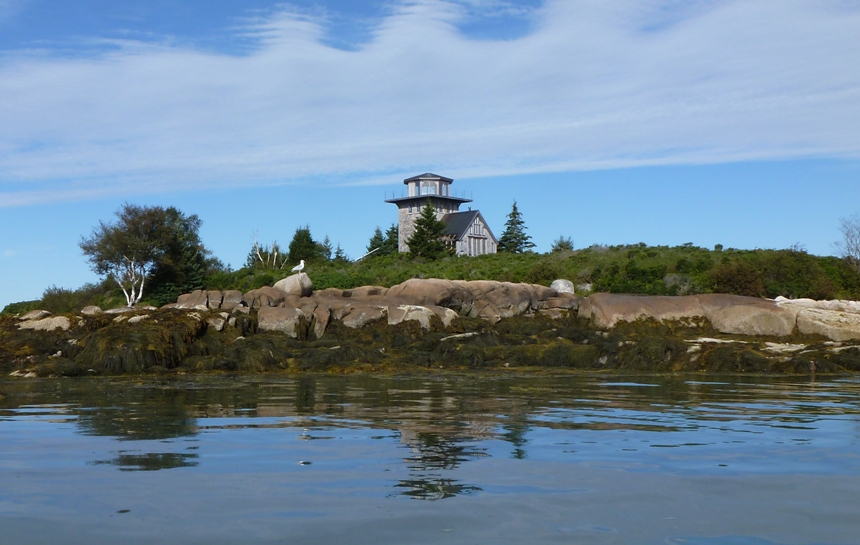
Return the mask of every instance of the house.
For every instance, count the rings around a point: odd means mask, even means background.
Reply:
[[[407,241],[414,232],[414,223],[423,208],[429,201],[436,211],[436,217],[445,223],[447,227],[445,238],[447,243],[455,248],[457,255],[475,256],[497,252],[498,241],[478,210],[459,211],[460,205],[473,200],[452,195],[450,188],[452,179],[430,173],[426,173],[403,180],[407,188],[404,197],[388,199],[384,202],[398,205],[398,226],[399,230],[398,251],[409,252]]]

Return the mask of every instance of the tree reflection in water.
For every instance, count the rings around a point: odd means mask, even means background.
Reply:
[[[474,448],[467,445],[468,438],[455,437],[447,439],[437,434],[418,432],[414,441],[407,442],[407,446],[413,450],[414,455],[404,459],[410,471],[410,479],[399,481],[395,486],[399,491],[395,495],[404,495],[415,499],[428,500],[438,500],[471,493],[477,491],[482,491],[479,487],[460,483],[457,479],[443,478],[439,471],[448,471],[456,469],[463,463],[473,459],[490,456],[484,448]]]
[[[118,466],[119,471],[152,471],[185,467],[194,467],[198,465],[197,458],[198,454],[164,453],[128,454],[121,451],[116,458],[109,460],[101,460],[90,462],[90,465],[109,465]]]

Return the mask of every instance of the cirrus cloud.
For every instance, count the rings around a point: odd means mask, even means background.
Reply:
[[[757,2],[741,1],[680,3],[671,0],[549,1],[530,14],[533,30],[523,37],[506,40],[469,39],[458,27],[480,11],[482,2],[420,1],[398,2],[374,28],[371,41],[349,52],[327,46],[324,22],[306,14],[282,10],[239,30],[256,45],[238,56],[158,43],[116,42],[87,57],[59,57],[48,51],[5,54],[0,60],[0,206],[19,206],[53,200],[87,199],[101,195],[290,183],[360,183],[435,168],[457,177],[607,168],[626,166],[815,157],[860,157],[860,9],[843,2]],[[498,2],[487,2],[488,10],[498,10]]]

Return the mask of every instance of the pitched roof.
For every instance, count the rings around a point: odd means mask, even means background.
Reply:
[[[469,211],[450,213],[442,217],[442,221],[446,224],[446,235],[455,235],[458,240],[462,238],[479,215],[479,211],[474,210]]]
[[[429,179],[440,180],[448,182],[453,182],[453,179],[448,178],[434,174],[430,173],[425,173],[420,175],[419,175],[408,178],[404,180],[404,183],[407,184],[412,181],[418,181],[424,179]]]

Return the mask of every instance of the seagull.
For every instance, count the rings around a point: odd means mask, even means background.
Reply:
[[[297,272],[301,274],[304,268],[305,264],[304,260],[300,260],[300,263],[291,269],[291,272]]]

